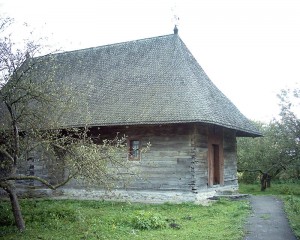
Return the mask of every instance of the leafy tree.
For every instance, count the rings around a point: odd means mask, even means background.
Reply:
[[[39,68],[39,63],[52,60],[56,55],[50,54],[45,57],[39,57],[33,58],[43,47],[32,41],[27,41],[23,48],[16,45],[9,36],[5,35],[5,30],[12,24],[12,19],[0,19],[0,33],[5,36],[0,36],[0,70],[1,74],[0,83],[0,114],[1,118],[0,133],[0,188],[4,189],[9,196],[17,228],[21,231],[26,229],[18,199],[16,188],[16,183],[23,183],[21,181],[38,182],[51,189],[56,189],[74,178],[85,184],[97,184],[101,183],[107,187],[114,182],[121,179],[117,173],[120,169],[128,171],[127,162],[119,156],[126,154],[126,137],[117,137],[111,140],[99,140],[99,136],[91,136],[88,127],[62,129],[56,124],[66,111],[71,111],[78,104],[72,94],[74,90],[61,83],[54,82],[55,68],[43,70]],[[42,177],[24,171],[30,162],[36,160],[47,165],[48,176]],[[51,178],[52,173],[57,172],[60,168],[61,178]],[[51,71],[52,74],[43,74],[43,71]],[[60,100],[64,95],[64,101]],[[45,77],[41,79],[41,75]]]
[[[291,89],[283,90],[281,92],[278,96],[280,100],[280,108],[281,106],[280,117],[281,117],[279,121],[277,121],[277,126],[281,134],[280,137],[282,149],[280,154],[285,161],[284,163],[288,168],[291,177],[299,179],[300,177],[300,121],[299,117],[300,111],[299,112],[300,103],[300,88],[296,88],[292,90]]]
[[[282,90],[279,95],[281,111],[279,120],[274,120],[267,124],[257,122],[255,123],[264,136],[261,138],[252,139],[242,138],[238,140],[238,166],[240,172],[242,172],[242,180],[249,183],[256,181],[259,176],[261,176],[261,180],[262,190],[263,190],[270,185],[271,178],[274,178],[284,171],[289,178],[299,178],[299,137],[300,129],[299,120],[295,111],[300,102],[295,100],[299,99],[299,90],[295,89],[294,91],[288,90]]]
[[[268,124],[259,123],[255,123],[258,128],[263,135],[263,137],[255,138],[256,139],[242,138],[238,139],[238,157],[239,171],[245,172],[243,177],[245,182],[252,182],[257,180],[258,175],[261,171],[264,172],[277,162],[277,156],[276,147],[273,142],[273,132],[272,123]]]

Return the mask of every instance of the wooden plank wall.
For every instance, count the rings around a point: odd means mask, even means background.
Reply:
[[[208,179],[208,161],[207,163],[208,155],[208,126],[207,126],[200,124],[194,124],[193,129],[192,139],[193,155],[193,180],[192,191],[196,193],[200,190],[207,189]]]
[[[107,133],[118,132],[126,135],[132,139],[140,139],[144,147],[147,142],[151,143],[150,151],[142,155],[141,161],[131,161],[132,168],[136,168],[139,173],[139,178],[127,185],[126,188],[135,189],[181,190],[190,191],[197,193],[208,188],[208,138],[210,130],[209,125],[192,123],[190,124],[181,124],[153,126],[129,126],[126,128],[118,128],[102,129],[102,135],[106,130]],[[224,137],[224,141],[229,141],[229,144],[225,144],[224,149],[224,154],[225,162],[224,170],[230,172],[222,174],[224,177],[224,184],[226,185],[229,179],[232,179],[232,175],[235,170],[230,168],[235,165],[236,160],[232,151],[235,142],[234,135],[231,134],[232,131],[228,131]],[[217,129],[223,131],[222,127]],[[126,186],[118,185],[122,188]]]
[[[130,164],[132,168],[136,168],[138,173],[138,178],[126,185],[126,188],[131,189],[142,189],[171,190],[185,190],[187,191],[191,189],[192,174],[191,173],[192,156],[191,147],[191,140],[192,126],[188,124],[181,124],[177,125],[171,125],[141,126],[129,126],[123,129],[115,129],[121,134],[125,134],[130,139],[140,139],[143,149],[149,141],[151,145],[150,150],[142,154],[140,161],[131,161]]]
[[[95,135],[100,133],[103,139],[107,138],[111,139],[117,135],[121,136],[126,135],[130,139],[140,140],[144,149],[149,141],[151,145],[149,152],[143,153],[140,161],[131,161],[127,159],[127,155],[123,154],[122,157],[124,161],[129,161],[130,167],[135,170],[138,174],[132,181],[118,182],[115,187],[119,188],[151,190],[170,190],[191,191],[195,193],[208,189],[208,144],[209,126],[203,124],[191,123],[189,124],[174,124],[158,125],[138,126],[108,127],[94,128],[92,131]],[[236,161],[236,140],[234,130],[223,129],[224,143],[224,186],[228,185],[237,184],[236,175],[237,164]],[[47,165],[35,155],[35,174],[46,177],[54,184],[63,178],[62,166],[56,162],[55,158]],[[77,181],[72,181],[68,187],[80,188]],[[129,175],[127,170],[121,170],[120,174],[125,176]],[[28,166],[24,166],[23,170],[28,171]]]
[[[46,155],[42,154],[37,147],[37,149],[31,152],[27,157],[28,161],[20,161],[18,168],[18,174],[23,174],[28,176],[33,175],[38,176],[46,180],[50,183],[54,185],[63,181],[64,177],[64,173],[63,164],[60,159],[55,156],[50,154]],[[37,181],[27,180],[20,180],[16,183],[23,186],[43,186],[42,182]]]
[[[236,185],[238,184],[237,175],[237,154],[236,149],[237,151],[236,140],[236,132],[232,130],[226,129],[224,129],[224,184],[225,186],[232,185]]]
[[[202,191],[209,188],[208,183],[209,174],[208,153],[209,134],[211,134],[211,126],[202,124],[194,124],[194,143],[195,152],[194,165],[194,180],[193,191],[195,192]],[[236,146],[236,135],[234,130],[223,128],[218,127],[218,131],[222,131],[223,139],[223,154],[224,162],[223,173],[221,175],[224,181],[223,184],[225,186],[233,185],[237,185],[237,169]]]

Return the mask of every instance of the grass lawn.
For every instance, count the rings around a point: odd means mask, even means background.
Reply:
[[[285,211],[288,217],[290,224],[294,231],[297,237],[300,239],[300,181],[292,183],[272,183],[271,188],[267,188],[264,192],[260,191],[260,187],[259,183],[257,184],[240,184],[240,193],[245,193],[257,195],[275,195],[279,197],[284,201]]]
[[[159,205],[122,203],[97,201],[61,200],[22,200],[21,205],[27,228],[24,233],[18,233],[16,229],[13,225],[9,202],[2,201],[0,204],[0,239],[94,239],[150,239],[187,239],[191,240],[196,239],[214,239],[227,240],[242,239],[244,234],[243,229],[245,220],[249,213],[250,208],[247,201],[230,201],[222,199],[209,206],[205,206],[190,204],[163,204]]]

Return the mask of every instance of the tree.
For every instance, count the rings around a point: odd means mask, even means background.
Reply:
[[[278,147],[278,142],[274,141],[276,139],[275,134],[276,124],[272,122],[268,124],[258,122],[255,123],[257,127],[264,136],[256,139],[242,138],[238,139],[238,171],[243,172],[243,176],[242,180],[246,182],[251,183],[257,180],[259,174],[268,174],[264,176],[266,176],[275,173],[277,167],[281,167],[278,165],[279,161],[279,154],[280,150]]]
[[[126,138],[117,136],[111,140],[104,139],[101,144],[95,143],[96,136],[91,137],[89,130],[86,126],[75,128],[62,128],[56,124],[65,111],[70,111],[78,104],[73,96],[72,91],[62,83],[55,82],[53,77],[55,73],[55,66],[50,69],[40,69],[38,64],[44,61],[51,61],[56,57],[52,53],[45,56],[33,58],[43,47],[33,41],[29,41],[21,48],[14,43],[10,37],[3,34],[13,21],[9,19],[0,19],[0,33],[4,35],[0,37],[0,70],[1,74],[0,83],[0,111],[1,115],[0,136],[0,187],[6,191],[9,196],[17,228],[22,232],[25,228],[25,223],[22,216],[16,189],[16,181],[36,181],[51,189],[55,189],[66,184],[70,180],[76,178],[86,184],[97,184],[101,183],[107,187],[114,182],[121,179],[117,172],[121,169],[128,170],[127,162],[121,159],[119,154],[126,154]],[[51,178],[51,176],[43,177],[25,173],[23,168],[36,157],[49,166],[49,171],[59,163],[60,168],[63,168],[62,177],[57,180]],[[46,73],[44,78],[37,77],[37,73],[43,75],[43,71],[51,71],[51,75]],[[66,101],[57,101],[64,95]]]
[[[299,178],[299,137],[300,129],[299,120],[295,112],[297,104],[299,104],[299,90],[295,89],[294,91],[288,90],[282,90],[278,96],[280,100],[280,105],[281,109],[280,114],[280,119],[274,120],[267,124],[260,123],[256,123],[257,126],[262,133],[264,137],[261,138],[251,139],[242,138],[238,140],[238,165],[239,171],[243,173],[243,180],[250,183],[256,181],[259,174],[261,177],[261,189],[264,190],[270,185],[270,181],[284,171],[288,176],[290,178]]]
[[[286,160],[284,164],[288,167],[287,169],[290,173],[291,177],[299,179],[300,177],[300,121],[299,117],[300,97],[300,91],[299,87],[294,89],[288,89],[282,90],[278,96],[280,100],[280,107],[281,109],[280,114],[280,118],[277,122],[277,126],[281,134],[280,137],[282,148],[281,152],[281,156]]]

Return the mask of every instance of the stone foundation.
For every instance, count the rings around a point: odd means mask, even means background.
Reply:
[[[233,194],[237,193],[237,186],[230,186],[224,187],[216,186],[212,188],[208,188],[198,193],[179,191],[165,190],[166,191],[150,190],[114,190],[110,191],[95,189],[71,188],[63,188],[54,191],[49,189],[38,189],[34,190],[28,189],[27,190],[21,189],[18,190],[19,197],[34,198],[71,199],[92,200],[118,201],[127,202],[154,203],[159,204],[168,202],[169,203],[178,203],[189,202],[199,204],[206,204],[211,199],[216,196],[228,195],[229,193]],[[1,193],[0,196],[5,196],[4,192]]]
[[[63,189],[63,195],[55,198],[66,199],[83,199],[96,200],[119,201],[129,202],[152,203],[165,203],[167,202],[172,203],[193,202],[193,203],[197,202],[204,201],[208,198],[214,196],[215,192],[206,192],[201,194],[197,194],[190,192],[168,191],[162,191],[140,190],[114,190],[112,191],[96,190],[72,189]]]

